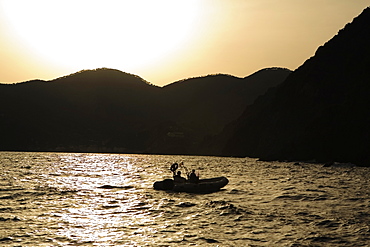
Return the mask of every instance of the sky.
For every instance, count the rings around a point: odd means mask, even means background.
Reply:
[[[271,67],[282,67],[294,70],[315,53],[316,49],[334,36],[365,9],[370,5],[370,0],[155,0],[20,0],[0,0],[0,83],[13,83],[37,79],[50,80],[82,70],[106,67],[137,75],[156,86],[162,86],[182,79],[220,73],[243,77],[247,76],[261,69]]]

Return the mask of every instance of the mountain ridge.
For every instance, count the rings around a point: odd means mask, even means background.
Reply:
[[[234,90],[223,96],[223,89],[233,87],[244,88],[252,88],[247,81],[230,77],[226,77],[221,80],[214,80],[206,77],[198,79],[200,82],[188,87],[187,83],[181,84],[174,83],[171,87],[163,88],[152,85],[138,76],[116,70],[103,68],[95,70],[86,70],[48,81],[36,80],[15,84],[0,84],[0,104],[5,107],[0,108],[0,133],[3,137],[0,143],[0,150],[67,151],[153,153],[174,153],[178,154],[195,152],[197,144],[206,136],[215,134],[222,129],[224,123],[232,120],[239,116],[248,102],[240,102],[240,98],[245,98],[245,93]],[[274,71],[275,75],[280,73],[280,79],[269,77],[276,84],[280,83],[291,71],[283,70]],[[186,98],[183,89],[172,91],[168,88],[185,87],[192,97]],[[197,84],[203,84],[203,80],[207,80],[208,86],[197,88]],[[203,119],[206,114],[211,119]],[[218,114],[226,111],[227,115]]]
[[[367,8],[357,17],[329,41],[317,49],[316,53],[286,78],[284,82],[255,101],[253,105],[247,108],[240,119],[235,124],[235,132],[224,148],[223,155],[250,156],[270,160],[316,160],[326,162],[338,161],[343,162],[350,162],[368,165],[370,160],[366,150],[370,143],[370,136],[366,126],[370,125],[369,113],[370,105],[368,96],[370,92],[369,78],[370,56],[370,49],[368,45],[370,41],[370,8]]]

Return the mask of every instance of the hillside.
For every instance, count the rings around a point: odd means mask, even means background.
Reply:
[[[252,106],[246,108],[242,116],[233,126],[233,136],[225,146],[223,154],[228,155],[259,157],[265,159],[334,161],[351,162],[363,165],[370,165],[370,156],[368,152],[370,141],[370,69],[370,8],[368,8],[323,46],[318,48],[316,54],[290,75],[285,82],[258,99]]]
[[[201,140],[222,130],[225,124],[238,118],[245,107],[271,86],[281,83],[291,71],[284,69],[265,69],[247,78],[240,78],[224,75],[207,76],[180,81],[163,88],[154,86],[137,76],[112,69],[99,69],[95,70],[87,70],[49,81],[37,80],[10,85],[0,84],[0,136],[0,150],[57,151],[101,152],[160,153],[190,153],[194,151]]]
[[[132,136],[141,129],[145,119],[155,117],[156,111],[150,103],[156,100],[156,94],[160,89],[144,82],[141,78],[114,70],[103,69],[92,71],[85,71],[51,81],[33,81],[12,85],[1,85],[0,90],[1,117],[0,128],[2,138],[0,145],[1,150],[71,150],[75,151],[84,150],[88,147],[114,147],[117,142],[121,142],[119,146],[124,147],[128,146],[136,148],[142,143],[134,143]]]
[[[164,87],[161,95],[166,105],[163,106],[167,111],[171,119],[186,126],[192,122],[196,122],[199,127],[203,126],[203,131],[208,131],[212,134],[220,132],[225,125],[231,121],[228,120],[238,118],[247,105],[252,104],[257,97],[265,93],[268,88],[275,86],[284,81],[291,71],[280,68],[271,68],[261,70],[245,78],[238,78],[233,76],[220,74],[196,78],[189,79],[173,83]]]

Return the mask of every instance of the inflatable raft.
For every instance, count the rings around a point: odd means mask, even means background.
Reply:
[[[200,179],[198,183],[192,183],[188,182],[182,183],[178,183],[171,179],[166,179],[162,181],[158,181],[154,183],[153,187],[157,190],[163,190],[179,192],[198,193],[210,193],[218,191],[222,188],[228,184],[229,180],[225,177],[219,177],[215,178],[205,179]]]

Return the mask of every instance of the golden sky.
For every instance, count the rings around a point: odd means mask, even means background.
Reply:
[[[370,5],[370,0],[154,0],[0,0],[0,83],[19,82],[34,79],[48,80],[73,73],[83,69],[91,69],[103,67],[116,69],[137,75],[156,85],[161,86],[186,78],[217,73],[223,73],[244,77],[260,69],[268,67],[285,67],[293,70],[314,54],[317,48],[333,37],[341,29]]]

